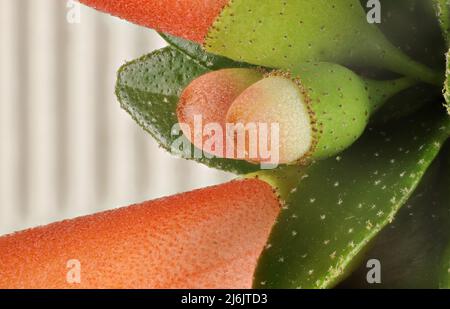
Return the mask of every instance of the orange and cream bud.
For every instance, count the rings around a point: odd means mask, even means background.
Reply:
[[[226,115],[231,105],[240,94],[247,88],[264,77],[262,73],[252,69],[225,69],[208,73],[194,80],[182,93],[177,109],[178,122],[187,126],[181,126],[186,137],[198,148],[218,157],[227,157],[226,152]],[[205,150],[205,142],[211,139],[213,134],[221,134],[214,146]]]
[[[197,147],[218,157],[223,157],[233,159],[243,159],[251,162],[276,166],[280,164],[295,162],[310,150],[312,142],[312,131],[309,114],[301,88],[289,77],[269,74],[265,75],[260,71],[252,69],[225,69],[206,74],[193,81],[183,92],[177,110],[179,122],[186,124],[184,132],[188,139]],[[218,123],[220,132],[220,139],[216,140],[220,145],[212,151],[205,144],[205,140],[212,139],[208,134],[208,126],[213,123]],[[194,121],[196,117],[203,122]]]
[[[226,118],[226,123],[257,124],[258,135],[256,139],[258,143],[252,147],[248,142],[253,140],[248,135],[246,139],[247,160],[257,162],[270,162],[275,163],[275,159],[281,164],[294,162],[303,157],[311,148],[312,140],[312,128],[306,104],[304,104],[304,99],[299,87],[295,82],[282,76],[271,76],[259,81],[248,88],[233,102],[228,111]],[[235,132],[236,145],[238,142],[239,132]],[[266,147],[261,147],[261,141],[265,141]],[[276,134],[270,131],[277,129]],[[258,151],[253,151],[254,155],[252,155],[252,148]],[[276,154],[277,158],[270,157]],[[263,133],[263,128],[267,128]]]
[[[192,106],[197,106],[196,113],[206,115],[208,119],[218,118],[226,124],[227,149],[226,158],[243,159],[252,162],[276,167],[280,164],[308,164],[312,161],[329,158],[345,150],[359,138],[367,126],[370,116],[392,96],[416,83],[416,80],[408,78],[381,81],[365,79],[345,67],[335,64],[322,62],[305,64],[302,68],[292,72],[276,70],[266,74],[252,83],[252,79],[241,80],[234,77],[234,81],[240,84],[232,89],[240,89],[229,96],[223,89],[223,85],[206,75],[193,82],[188,88],[190,92],[200,91],[202,100],[190,100]],[[187,104],[182,99],[180,109],[184,109]],[[230,154],[228,150],[230,143],[235,152]],[[216,98],[226,98],[226,105]],[[222,70],[216,74],[224,74]],[[201,87],[207,87],[207,92]]]

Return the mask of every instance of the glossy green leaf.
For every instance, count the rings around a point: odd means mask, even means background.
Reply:
[[[351,148],[337,157],[316,163],[309,167],[298,186],[290,194],[269,239],[268,244],[259,261],[255,276],[254,286],[260,288],[325,288],[332,287],[348,274],[358,262],[358,258],[368,244],[388,223],[392,222],[399,209],[408,199],[449,135],[450,120],[445,115],[430,115],[422,113],[419,118],[415,118],[381,129],[372,128]]]
[[[450,148],[446,146],[446,151],[442,152],[438,158],[429,169],[411,198],[400,211],[394,222],[381,231],[367,253],[360,268],[339,286],[345,288],[440,288],[441,277],[447,275],[448,266],[444,272],[441,261],[444,257],[444,251],[450,239],[450,152]],[[367,268],[367,263],[375,258],[380,264],[379,278],[381,282],[376,283],[367,281],[368,273],[371,267]]]
[[[175,155],[188,159],[192,159],[211,167],[239,174],[251,172],[257,170],[259,166],[242,161],[213,158],[209,159],[201,154],[195,158],[195,149],[185,137],[181,139],[190,147],[173,147],[176,141],[180,141],[181,130],[172,131],[178,122],[176,114],[176,107],[182,90],[195,78],[210,71],[210,69],[197,60],[172,47],[168,47],[150,54],[126,64],[119,70],[116,88],[116,94],[122,106],[133,118],[137,123],[154,137],[163,148]],[[213,65],[218,68],[224,63],[219,61]],[[232,62],[227,62],[227,65],[232,66]]]

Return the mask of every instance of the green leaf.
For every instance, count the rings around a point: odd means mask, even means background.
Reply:
[[[360,254],[383,227],[392,222],[400,207],[407,201],[449,134],[450,120],[447,116],[422,114],[419,118],[413,119],[393,125],[384,129],[369,129],[361,139],[351,148],[337,157],[316,163],[309,167],[298,186],[290,194],[269,239],[268,244],[259,261],[255,276],[254,286],[260,288],[327,288],[333,286],[349,274],[358,261]]]
[[[447,110],[450,115],[450,49],[447,54],[447,60],[446,77],[446,81],[444,87],[444,96],[447,104],[446,105]]]
[[[433,68],[441,70],[443,63],[442,55],[446,48],[442,33],[434,8],[433,1],[415,0],[381,0],[381,23],[377,25],[392,44],[401,49],[412,58]],[[367,0],[360,0],[364,8],[367,4]]]
[[[148,132],[157,140],[161,147],[175,155],[195,160],[208,166],[238,174],[248,173],[256,170],[260,167],[243,161],[213,158],[209,159],[202,155],[194,159],[194,147],[183,135],[182,139],[189,147],[185,149],[172,147],[176,141],[180,139],[181,134],[172,134],[174,125],[178,123],[176,112],[176,107],[182,90],[194,79],[210,71],[205,65],[172,47],[168,47],[150,54],[126,64],[119,70],[116,88],[116,94],[122,106],[142,128]],[[221,60],[217,62],[212,61],[216,64],[212,65],[217,68],[224,64]],[[231,61],[226,64],[232,66]]]
[[[435,161],[426,174],[412,196],[400,211],[394,222],[381,231],[374,241],[363,262],[359,269],[340,285],[342,288],[440,288],[440,275],[447,275],[448,266],[443,273],[441,266],[445,248],[450,239],[450,177],[449,146],[446,150],[442,152],[439,159]],[[381,271],[381,282],[376,284],[369,284],[367,280],[367,262],[372,259],[380,261]]]
[[[445,253],[443,257],[441,271],[442,272],[441,279],[439,287],[445,289],[450,289],[450,244],[449,244]]]
[[[448,0],[433,0],[435,5],[436,13],[440,23],[443,33],[444,36],[447,41],[448,44],[450,44],[450,1]]]
[[[219,56],[204,52],[202,46],[198,44],[178,37],[163,33],[160,33],[163,39],[173,47],[184,54],[188,57],[190,57],[197,63],[212,70],[216,70],[229,67],[243,67],[241,68],[253,67],[253,65],[241,62],[237,62],[225,57]]]

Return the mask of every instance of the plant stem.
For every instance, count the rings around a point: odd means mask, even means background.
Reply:
[[[375,112],[387,102],[389,98],[404,90],[409,88],[420,82],[416,79],[405,77],[394,80],[383,81],[366,79],[364,80],[369,94],[371,109],[370,111],[372,115]]]

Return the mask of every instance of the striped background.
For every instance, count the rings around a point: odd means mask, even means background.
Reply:
[[[113,93],[116,71],[124,62],[161,47],[165,44],[153,31],[135,26],[84,7],[81,8],[81,23],[69,24],[66,18],[69,10],[66,0],[0,0],[0,234],[47,223],[53,221],[99,211],[226,181],[230,176],[193,163],[174,158],[158,148],[154,141],[133,122],[126,112],[121,110]]]

